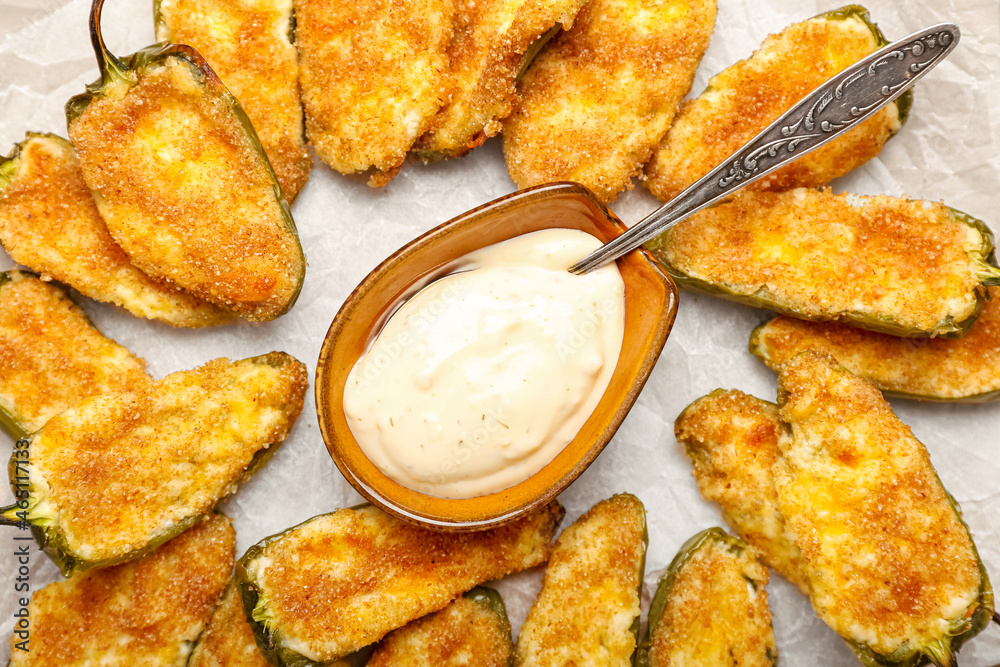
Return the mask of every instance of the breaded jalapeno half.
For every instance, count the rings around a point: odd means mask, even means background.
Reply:
[[[230,520],[214,513],[197,522],[190,530],[162,545],[153,553],[143,558],[113,567],[76,574],[65,581],[55,582],[35,592],[28,607],[30,622],[25,651],[18,648],[19,637],[16,631],[11,641],[11,667],[89,667],[95,665],[141,665],[145,667],[185,667],[195,641],[208,622],[229,579],[235,555],[236,539]]]
[[[155,278],[169,280],[189,292],[253,321],[271,320],[287,311],[297,299],[306,265],[291,214],[261,144],[245,113],[204,59],[191,46],[156,44],[121,61],[105,49],[99,23],[103,0],[94,0],[91,16],[91,33],[103,77],[67,103],[68,135],[76,148],[84,178],[113,237],[141,270]]]
[[[835,195],[830,192],[801,188],[784,192],[741,192],[729,201],[692,217],[650,242],[651,251],[680,285],[796,317],[818,321],[839,320],[865,328],[902,337],[963,336],[977,317],[987,294],[986,287],[1000,284],[1000,271],[994,264],[993,235],[984,223],[942,204],[881,196]]]
[[[551,540],[565,510],[555,501],[544,508],[501,527],[485,531],[465,533],[438,532],[411,525],[369,506],[340,510],[314,518],[252,546],[237,564],[237,577],[246,610],[259,645],[274,666],[326,665],[378,640],[391,631],[429,613],[445,608],[456,596],[483,583],[546,562],[552,549]]]
[[[913,340],[872,332],[833,322],[820,323],[779,316],[757,327],[751,335],[750,350],[775,372],[793,356],[807,349],[822,351],[833,356],[850,371],[869,380],[885,393],[920,400],[973,402],[990,401],[1000,399],[1000,290],[993,287],[979,317],[963,338],[955,339]]]
[[[533,61],[518,85],[519,101],[503,125],[503,146],[509,175],[520,188],[556,181],[575,181],[589,187],[603,203],[613,201],[621,191],[632,187],[632,177],[638,174],[671,125],[682,98],[689,92],[697,68],[708,45],[716,17],[716,0],[592,0],[581,11],[570,30],[559,33]]]
[[[305,367],[289,355],[277,352],[235,362],[220,358],[194,370],[178,372],[131,392],[92,397],[46,422],[42,429],[16,443],[8,470],[17,502],[1,512],[5,523],[29,524],[36,539],[65,574],[116,564],[141,556],[196,523],[268,459],[287,435],[302,408],[307,382]]]
[[[452,35],[456,0],[410,0],[406,2],[379,0],[360,2],[329,2],[322,0],[295,0],[296,24],[295,40],[301,59],[302,95],[306,113],[306,132],[317,155],[332,168],[344,174],[367,174],[369,186],[383,186],[399,171],[411,146],[429,128],[431,120],[445,101],[443,83],[448,67],[447,51]]]
[[[721,528],[711,528],[695,535],[683,545],[660,580],[650,607],[646,631],[637,656],[636,667],[719,667],[726,664],[735,667],[774,667],[779,660],[771,623],[771,614],[765,587],[769,579],[767,570],[757,560],[758,553],[753,547],[727,534]]]
[[[153,279],[137,268],[111,235],[84,180],[75,151],[68,141],[52,134],[29,133],[7,158],[0,158],[0,243],[17,262],[74,288],[89,298],[121,306],[136,316],[162,321],[178,327],[200,327],[220,324],[234,319],[231,313],[160,280]]]
[[[785,364],[779,376],[780,418],[791,427],[791,438],[780,440],[781,455],[773,467],[780,508],[799,548],[813,606],[820,618],[845,639],[865,665],[914,665],[927,661],[945,667],[955,664],[953,654],[988,623],[995,609],[989,579],[955,501],[943,487],[924,448],[872,384],[850,373],[829,356],[807,350]]]
[[[378,646],[365,667],[464,667],[472,665],[479,667],[509,667],[513,659],[514,651],[510,624],[502,597],[493,588],[478,587],[456,599],[442,610],[416,620],[386,636]]]
[[[675,435],[692,460],[694,477],[703,497],[720,505],[725,519],[741,538],[758,550],[760,559],[799,587],[808,596],[806,580],[802,570],[801,555],[781,513],[772,471],[773,464],[780,455],[779,440],[788,437],[787,428],[779,419],[777,406],[738,391],[720,389],[695,401],[682,412],[675,422]]]
[[[598,503],[559,536],[546,570],[542,588],[521,628],[517,644],[515,664],[519,667],[555,667],[570,664],[599,664],[615,667],[630,667],[638,642],[640,604],[647,543],[645,509],[637,498],[629,494],[620,494]]]
[[[445,103],[431,123],[430,130],[417,142],[416,149],[422,159],[429,161],[462,155],[500,132],[502,119],[510,114],[517,97],[515,87],[517,79],[549,38],[561,27],[568,28],[587,0],[455,0],[456,6],[454,35],[448,48],[449,64],[444,83]]]
[[[256,0],[252,2],[234,2],[222,0],[154,0],[154,15],[157,41],[190,45],[203,55],[231,92],[239,101],[253,125],[287,200],[293,201],[308,179],[312,163],[305,141],[302,105],[300,100],[298,55],[292,43],[294,21],[291,0]]]
[[[669,200],[721,162],[805,96],[835,74],[885,45],[887,41],[863,7],[851,5],[790,26],[779,34],[768,37],[753,56],[730,67],[711,79],[707,88],[698,98],[682,105],[674,123],[646,169],[646,185],[660,200]],[[749,186],[753,190],[776,190],[824,185],[878,155],[886,141],[903,125],[912,101],[912,93],[908,91],[895,102],[841,137]]]
[[[16,439],[38,430],[51,418],[91,396],[136,390],[153,381],[145,371],[145,361],[101,333],[61,287],[19,271],[0,273],[0,426]]]

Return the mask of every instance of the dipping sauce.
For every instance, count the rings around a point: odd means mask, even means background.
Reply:
[[[578,230],[552,229],[527,234],[468,254],[454,272],[420,290],[394,313],[350,374],[344,392],[344,410],[352,433],[365,454],[382,472],[403,486],[437,497],[470,498],[496,492],[519,483],[544,467],[574,438],[600,401],[618,362],[624,331],[624,284],[615,263],[579,277],[567,269],[602,244],[597,238]]]

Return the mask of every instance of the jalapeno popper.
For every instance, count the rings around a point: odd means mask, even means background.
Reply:
[[[814,610],[826,623],[846,640],[866,665],[915,665],[928,660],[944,667],[954,664],[953,654],[988,623],[994,611],[991,585],[955,501],[941,485],[924,447],[895,415],[878,390],[868,382],[849,373],[832,358],[807,350],[786,363],[779,377],[780,418],[790,425],[792,438],[780,440],[781,455],[773,467],[780,508],[799,548]]]
[[[237,575],[244,604],[260,646],[273,665],[328,664],[384,637],[388,632],[426,614],[443,608],[460,594],[490,580],[544,563],[551,552],[551,540],[564,512],[555,501],[541,510],[496,529],[472,533],[442,533],[416,527],[368,506],[320,515],[252,547],[237,564]]]
[[[756,549],[716,528],[711,528],[695,535],[683,545],[660,580],[650,607],[646,633],[640,645],[636,667],[718,667],[726,664],[735,667],[774,667],[777,663],[778,653],[771,625],[771,614],[765,587],[769,579],[767,570],[756,561]]]
[[[777,406],[737,391],[717,390],[694,402],[684,410],[675,422],[675,435],[692,460],[694,476],[703,498],[720,504],[724,519],[743,539],[759,551],[761,560],[795,584],[808,596],[808,589],[802,569],[801,555],[781,513],[772,471],[774,463],[780,455],[779,440],[789,437],[786,426],[779,419]]]
[[[296,24],[295,42],[301,58],[302,94],[306,112],[306,131],[314,151],[325,163],[343,174],[366,173],[372,186],[383,186],[398,172],[411,146],[430,127],[430,122],[445,101],[443,82],[448,66],[447,48],[452,36],[456,0],[413,0],[401,3],[388,0],[369,0],[351,3],[316,0],[295,0]]]
[[[127,393],[91,397],[48,421],[42,429],[16,443],[9,469],[16,502],[1,513],[5,523],[29,524],[36,539],[66,575],[91,568],[112,565],[138,557],[189,528],[266,461],[286,435],[301,410],[307,383],[305,367],[285,353],[275,353],[235,362],[220,358],[192,371],[181,371]]]
[[[478,667],[509,667],[513,659],[514,650],[510,625],[503,600],[497,591],[486,587],[474,589],[460,597],[441,610],[410,623],[386,636],[368,661],[365,667],[464,667],[474,665]]]
[[[571,30],[560,32],[533,61],[518,85],[519,101],[503,125],[504,149],[509,175],[520,188],[556,181],[577,181],[590,188],[605,204],[615,199],[621,191],[632,187],[631,178],[638,174],[670,126],[681,100],[688,92],[713,29],[716,13],[716,0],[671,0],[663,3],[646,0],[591,0],[581,11]]]
[[[621,494],[598,503],[559,536],[547,567],[542,588],[521,628],[516,650],[516,665],[524,667],[560,666],[570,664],[601,664],[610,667],[631,665],[638,641],[640,603],[647,542],[645,511],[641,501],[629,494]]]
[[[646,169],[646,185],[660,199],[669,200],[724,160],[815,88],[850,65],[888,43],[863,7],[851,5],[788,27],[782,33],[768,37],[753,56],[728,68],[711,79],[707,88],[698,98],[682,106],[673,125]],[[913,94],[908,92],[871,118],[839,138],[749,186],[755,190],[822,186],[876,156],[885,143],[905,122]]]
[[[90,298],[119,305],[136,316],[159,320],[175,326],[198,327],[220,324],[233,319],[231,313],[163,282],[151,278],[134,266],[128,256],[113,239],[83,178],[75,151],[68,141],[51,134],[29,133],[8,158],[0,158],[0,242],[17,262],[74,288]]]
[[[693,216],[651,242],[650,249],[680,285],[801,318],[820,321],[838,320],[893,335],[922,337],[963,335],[975,320],[987,295],[986,287],[1000,284],[1000,270],[994,264],[993,235],[983,222],[941,204],[882,196],[864,197],[802,188],[780,193],[744,191],[726,203]]]
[[[91,15],[91,33],[103,77],[67,104],[68,133],[77,151],[85,180],[113,237],[141,270],[154,278],[167,280],[201,298],[253,320],[272,320],[292,307],[301,287],[306,266],[290,211],[257,136],[239,104],[200,55],[189,46],[157,44],[120,61],[105,49],[99,23],[103,0],[95,0]]]
[[[750,350],[775,372],[789,359],[805,349],[813,349],[831,354],[851,372],[869,380],[885,393],[922,400],[975,402],[1000,399],[1000,290],[990,290],[991,299],[984,302],[982,313],[962,339],[911,340],[867,331],[837,323],[816,323],[780,316],[756,328],[751,335]]]
[[[136,390],[153,381],[145,371],[145,362],[102,334],[61,288],[19,271],[0,273],[0,426],[15,438],[22,438],[39,429],[51,418],[91,396]]]
[[[24,640],[16,632],[11,640],[11,667],[85,667],[93,665],[142,665],[146,667],[185,667],[193,644],[211,616],[232,570],[236,545],[235,535],[229,519],[218,514],[204,519],[145,558],[114,567],[75,575],[68,580],[50,584],[34,593],[28,606],[30,625]]]
[[[312,162],[305,143],[302,105],[300,100],[298,55],[292,43],[293,21],[292,0],[256,0],[252,2],[229,2],[222,0],[153,0],[157,41],[189,44],[203,55],[244,109],[258,136],[285,196],[290,201],[294,200],[308,178]]]
[[[420,157],[428,161],[462,155],[500,132],[502,119],[510,114],[516,98],[516,79],[544,44],[560,27],[568,29],[586,0],[499,0],[492,2],[477,0],[456,0],[455,31],[448,49],[449,63],[444,83],[445,103],[433,120],[428,131],[418,142],[416,148]]]

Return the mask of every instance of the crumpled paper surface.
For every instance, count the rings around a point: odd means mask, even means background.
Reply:
[[[499,141],[494,139],[464,158],[430,166],[409,163],[387,188],[377,190],[338,174],[318,162],[293,211],[310,266],[300,300],[291,312],[273,323],[190,331],[135,319],[120,309],[82,299],[84,306],[101,330],[146,359],[155,378],[223,356],[241,358],[278,349],[291,353],[314,369],[323,336],[347,294],[387,255],[417,235],[462,212],[515,189],[505,170]],[[777,381],[746,349],[750,330],[770,314],[699,295],[683,292],[676,324],[648,384],[612,443],[561,499],[567,510],[566,526],[598,500],[624,490],[636,494],[646,505],[650,533],[644,605],[679,546],[695,532],[722,522],[718,507],[700,498],[687,459],[673,435],[673,420],[688,403],[718,387],[735,388],[774,401]],[[940,200],[988,221],[1000,233],[997,211],[1000,169],[1000,6],[993,0],[868,0],[867,7],[891,40],[938,22],[951,21],[962,27],[963,39],[952,56],[918,85],[911,119],[878,159],[835,184],[836,189]],[[64,102],[98,76],[87,28],[88,0],[0,0],[0,152],[6,152],[30,130],[65,134]],[[972,405],[926,404],[901,400],[892,402],[899,416],[926,446],[945,486],[959,500],[988,571],[1000,582],[1000,404]],[[239,555],[258,540],[317,514],[360,502],[330,460],[320,436],[310,391],[303,415],[273,460],[221,508],[236,522]],[[697,95],[712,74],[749,55],[767,34],[841,4],[834,0],[720,0],[716,29],[692,91]],[[793,667],[821,664],[837,667],[859,664],[844,642],[816,618],[807,600],[775,573],[768,589],[782,665]],[[105,38],[112,52],[123,56],[154,42],[150,0],[109,0],[104,11]],[[0,632],[4,659],[17,601],[13,531],[0,533]],[[499,581],[516,633],[541,583],[537,570]],[[1000,662],[1000,627],[990,627],[962,650],[962,665],[984,667]],[[612,207],[630,225],[657,206],[655,200],[641,187],[622,196]],[[32,552],[29,580],[32,592],[60,575],[42,552]],[[14,264],[0,249],[0,271]],[[0,458],[12,446],[0,434]]]

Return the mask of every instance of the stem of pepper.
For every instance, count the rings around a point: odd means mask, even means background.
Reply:
[[[101,85],[109,84],[113,79],[127,79],[126,69],[123,63],[107,50],[103,37],[100,23],[104,0],[93,0],[89,21],[92,44],[96,54],[100,71],[102,76]]]

